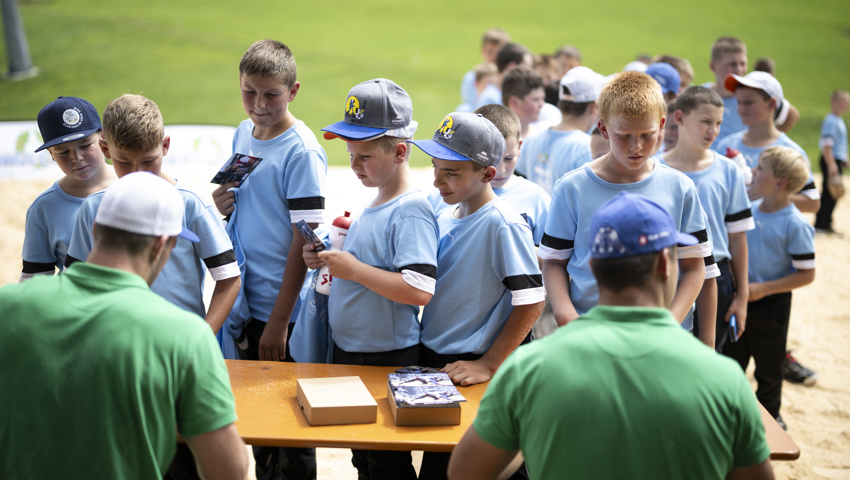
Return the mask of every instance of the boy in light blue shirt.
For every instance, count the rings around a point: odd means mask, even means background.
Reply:
[[[434,295],[436,278],[438,229],[436,220],[425,195],[411,185],[408,164],[411,148],[407,142],[414,134],[418,124],[412,120],[412,102],[406,91],[390,80],[379,78],[355,85],[347,96],[344,120],[323,128],[326,139],[339,138],[345,141],[352,169],[364,186],[377,188],[377,195],[353,220],[341,251],[314,252],[310,244],[303,248],[303,258],[310,268],[328,267],[333,280],[328,301],[328,317],[333,339],[333,363],[354,365],[405,366],[418,364],[420,331],[418,317],[420,306],[427,305]],[[416,479],[410,452],[353,449],[352,461],[361,478],[381,478]]]
[[[842,117],[847,111],[850,106],[850,92],[839,90],[834,90],[830,98],[831,112],[826,115],[822,124],[820,139],[820,148],[821,152],[820,163],[822,178],[821,206],[816,215],[815,228],[826,233],[834,233],[832,226],[832,215],[836,202],[827,186],[830,181],[841,182],[841,175],[847,164],[848,154],[848,138],[846,125]]]
[[[496,168],[505,152],[505,139],[494,124],[481,115],[455,112],[445,117],[431,140],[416,140],[412,142],[432,158],[435,169],[435,184],[445,202],[458,207],[443,213],[451,215],[449,228],[440,232],[436,289],[433,300],[423,310],[420,360],[423,365],[441,368],[459,385],[469,385],[488,381],[501,364],[529,333],[543,306],[542,280],[535,255],[532,235],[526,221],[494,193],[490,183],[497,174]],[[419,479],[445,478],[448,455],[426,452]]]
[[[706,212],[709,236],[718,270],[716,300],[716,319],[706,318],[702,311],[706,290],[705,286],[697,300],[697,313],[694,324],[694,333],[720,353],[728,339],[728,327],[731,315],[735,315],[739,326],[744,326],[746,322],[748,292],[747,271],[747,250],[746,231],[754,229],[749,200],[743,175],[735,163],[710,149],[723,118],[723,103],[721,97],[715,92],[703,86],[692,86],[683,91],[675,103],[674,113],[667,120],[678,124],[678,142],[671,150],[655,157],[687,175],[696,185],[701,203]]]

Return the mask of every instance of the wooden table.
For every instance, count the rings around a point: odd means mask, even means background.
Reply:
[[[348,448],[391,450],[414,450],[450,452],[473,422],[487,385],[483,384],[458,388],[468,401],[461,404],[461,424],[454,426],[422,426],[410,427],[396,426],[386,400],[386,376],[397,367],[381,367],[226,360],[236,404],[238,420],[236,425],[243,440],[250,445]],[[378,404],[377,422],[372,424],[329,426],[309,426],[296,400],[296,379],[344,376],[359,376]],[[772,460],[796,460],[800,454],[799,447],[761,406],[762,415]]]

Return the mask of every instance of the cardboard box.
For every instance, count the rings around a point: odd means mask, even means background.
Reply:
[[[308,422],[313,426],[370,423],[375,423],[377,419],[377,403],[361,380],[358,376],[315,378],[297,379],[297,399]]]
[[[420,406],[398,405],[394,397],[391,384],[387,382],[387,401],[394,418],[396,425],[401,426],[451,425],[459,425],[461,417],[461,408],[459,403],[448,404],[444,405]]]

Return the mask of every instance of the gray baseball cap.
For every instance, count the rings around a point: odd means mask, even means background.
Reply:
[[[480,114],[461,112],[453,112],[445,117],[431,140],[412,140],[411,142],[431,157],[443,160],[458,161],[473,161],[484,166],[495,166],[499,164],[506,148],[505,139],[495,125]]]
[[[351,89],[346,100],[344,120],[323,128],[325,139],[340,138],[351,141],[367,141],[385,135],[403,138],[412,138],[418,125],[412,118],[412,101],[407,92],[392,80],[377,78],[358,84]]]

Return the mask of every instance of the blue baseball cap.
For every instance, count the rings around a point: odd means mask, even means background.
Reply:
[[[593,235],[590,245],[591,259],[614,259],[634,256],[657,252],[675,245],[692,246],[698,243],[697,237],[679,232],[670,214],[660,205],[641,195],[622,192],[598,208],[591,220],[590,231]]]
[[[46,142],[34,151],[37,152],[53,146],[84,138],[102,129],[101,121],[97,111],[92,104],[82,98],[74,97],[60,97],[42,108],[37,117],[37,122],[42,138]]]
[[[340,138],[344,140],[360,142],[374,139],[383,136],[390,136],[402,138],[412,138],[419,124],[412,120],[412,100],[404,89],[391,80],[378,78],[358,84],[351,89],[346,100],[344,120],[323,128],[325,139]]]
[[[662,93],[666,94],[670,92],[678,93],[681,83],[680,76],[677,70],[669,64],[661,62],[650,64],[645,71],[646,74],[651,76],[658,82],[662,89]]]
[[[431,157],[443,160],[456,161],[473,161],[484,166],[495,166],[499,164],[506,148],[506,143],[504,137],[495,125],[480,114],[461,112],[453,112],[446,116],[441,122],[431,140],[412,140],[411,142]]]

